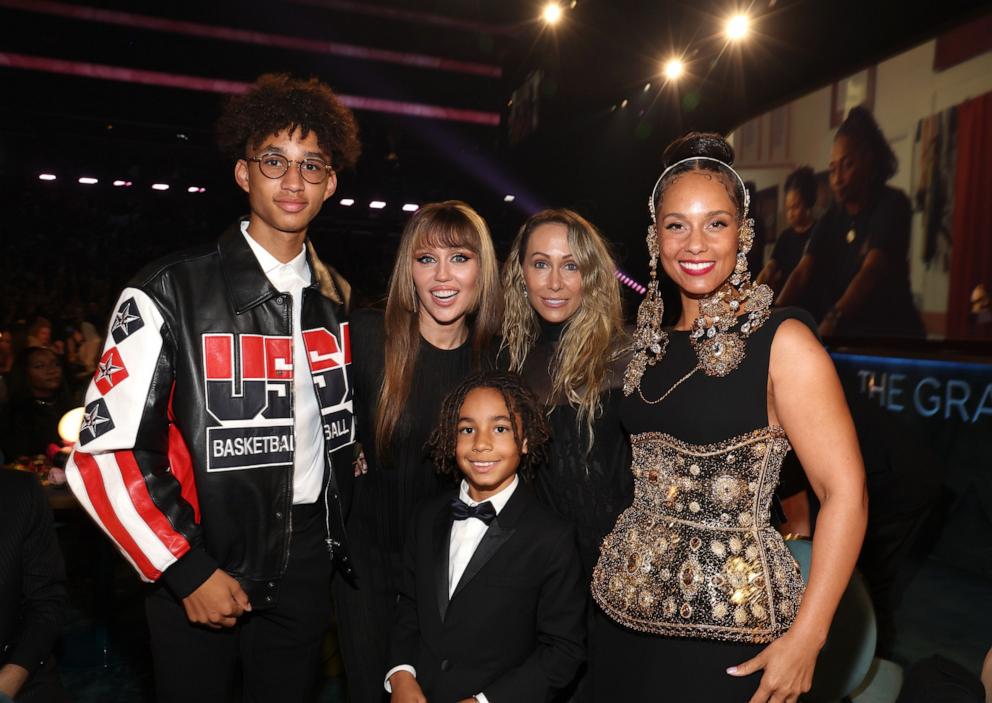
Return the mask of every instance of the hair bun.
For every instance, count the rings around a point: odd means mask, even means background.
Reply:
[[[695,157],[704,157],[716,159],[730,166],[733,164],[735,155],[732,147],[719,133],[690,132],[672,142],[665,150],[663,156],[663,167],[667,168],[680,161]]]

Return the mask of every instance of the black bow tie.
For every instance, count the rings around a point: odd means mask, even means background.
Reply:
[[[462,520],[474,517],[488,525],[495,519],[497,514],[495,509],[490,501],[486,501],[480,504],[473,506],[468,505],[458,497],[454,497],[450,504],[452,516],[454,520]]]

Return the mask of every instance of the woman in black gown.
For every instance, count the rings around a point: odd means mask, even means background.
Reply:
[[[617,413],[629,339],[624,330],[619,287],[608,245],[593,225],[572,210],[545,210],[530,217],[518,232],[504,265],[504,306],[503,339],[500,363],[521,374],[547,408],[552,434],[548,462],[536,472],[535,487],[539,499],[577,526],[584,571],[588,578],[598,556],[599,543],[612,526],[618,514],[631,503],[633,485],[629,470],[629,445]]]
[[[743,182],[732,168],[733,150],[719,135],[690,134],[668,147],[665,169],[650,198],[653,225],[648,235],[652,280],[638,316],[634,355],[625,376],[621,418],[632,439],[635,497],[604,542],[592,581],[592,594],[601,611],[590,664],[596,701],[635,700],[793,703],[810,687],[817,656],[856,561],[866,522],[864,474],[854,429],[833,364],[818,341],[805,312],[792,309],[770,311],[771,290],[750,284],[745,262],[751,239]],[[822,505],[813,546],[812,572],[805,590],[796,564],[778,533],[769,524],[769,507],[783,457],[792,445]],[[662,305],[655,273],[658,259],[679,290],[683,310],[673,330],[661,329]]]
[[[357,311],[351,319],[356,414],[367,470],[356,477],[353,504],[346,524],[357,577],[354,586],[336,578],[335,603],[351,703],[379,702],[385,698],[386,650],[394,609],[405,529],[416,505],[444,488],[424,447],[436,422],[443,396],[474,370],[492,365],[492,341],[498,331],[501,298],[497,263],[489,231],[483,219],[468,205],[456,200],[424,205],[409,221],[402,236],[390,281],[385,313],[371,310]]]

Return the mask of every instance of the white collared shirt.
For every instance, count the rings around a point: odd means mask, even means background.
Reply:
[[[468,564],[482,540],[489,526],[477,518],[471,517],[466,519],[453,521],[449,542],[448,591],[450,599]],[[498,516],[507,503],[519,484],[519,478],[516,474],[510,484],[500,491],[487,499],[493,506]],[[388,670],[385,679],[385,690],[391,693],[390,676],[399,671],[408,671],[416,678],[416,671],[414,667],[403,664]],[[471,507],[487,501],[476,501],[470,498],[468,491],[468,483],[463,479],[460,486],[459,498]],[[480,692],[473,697],[480,703],[488,703],[486,696]]]
[[[301,318],[303,289],[311,284],[311,274],[304,245],[298,255],[288,263],[283,264],[251,237],[248,231],[248,220],[241,221],[241,230],[248,244],[269,281],[280,292],[290,294],[292,301],[292,333],[294,392],[294,449],[293,504],[307,504],[316,502],[320,496],[324,467],[322,418],[307,358],[307,352],[303,338]]]
[[[448,582],[448,594],[450,599],[468,564],[482,540],[489,526],[477,518],[471,517],[466,519],[454,521],[451,529],[449,549]],[[511,483],[499,492],[487,499],[493,506],[498,515],[512,495],[520,479],[515,475]],[[467,482],[463,479],[460,486],[459,498],[472,508],[481,502],[470,499]]]

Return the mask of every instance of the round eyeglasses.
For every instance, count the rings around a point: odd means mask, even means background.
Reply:
[[[292,160],[277,154],[264,154],[258,157],[245,158],[248,161],[257,162],[262,175],[272,179],[282,178],[287,172],[291,163],[296,163],[301,176],[306,182],[317,185],[323,183],[327,178],[332,169],[330,165],[318,158],[309,158],[301,160]]]

